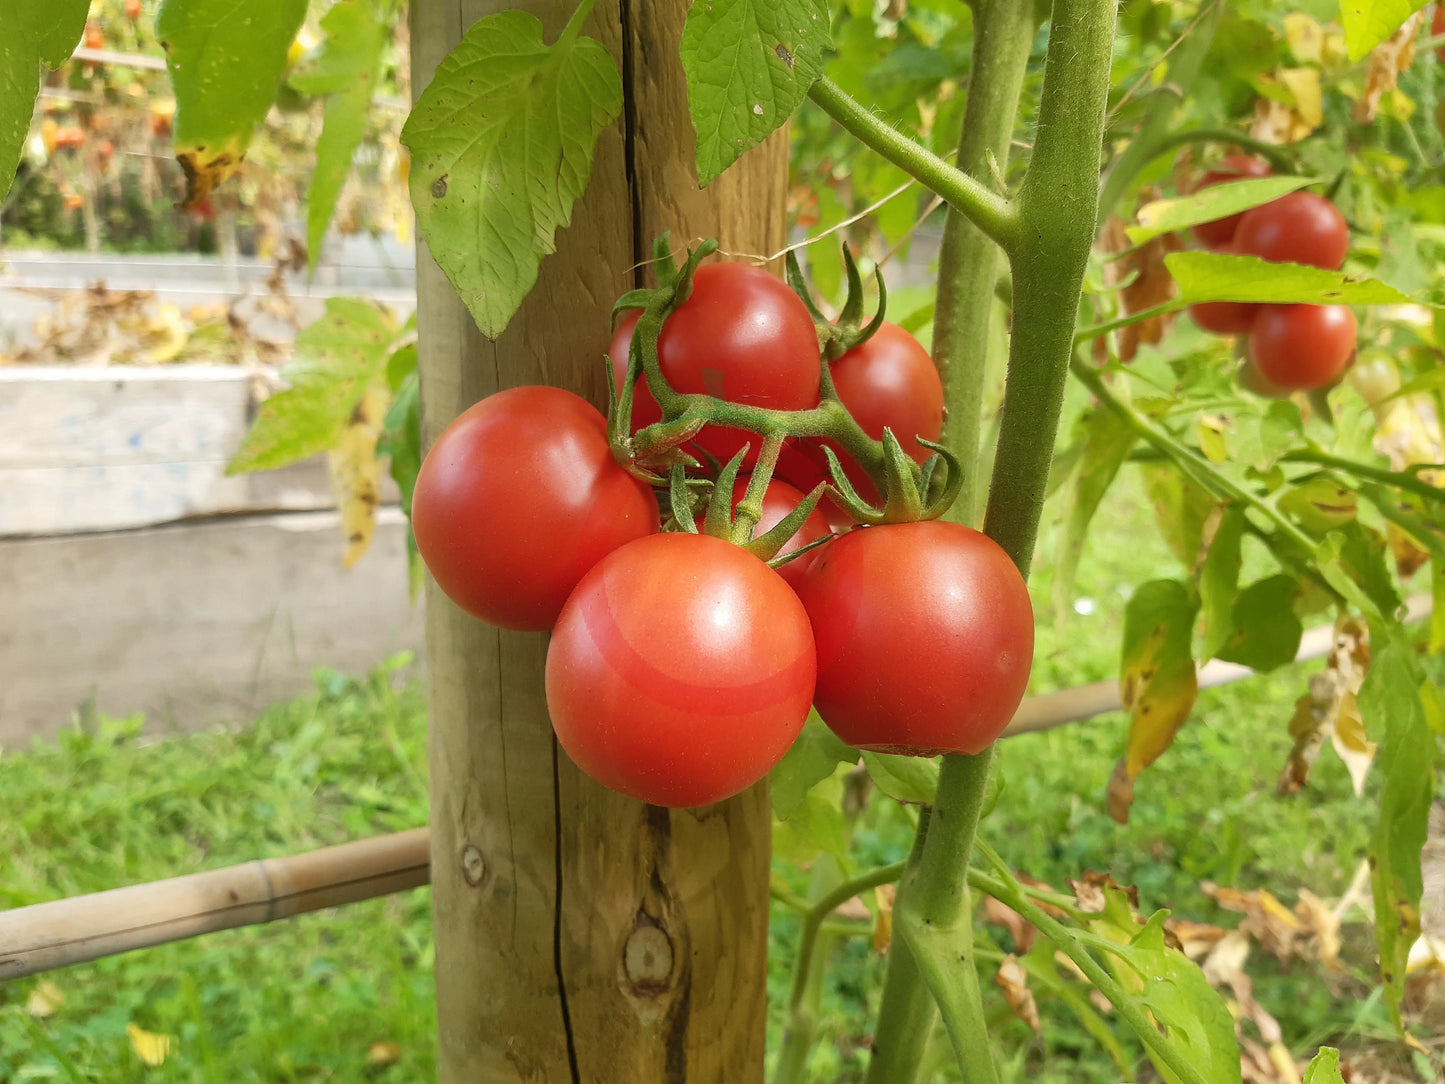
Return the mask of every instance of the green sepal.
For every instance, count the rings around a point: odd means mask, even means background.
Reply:
[[[750,446],[745,444],[720,471],[714,485],[702,532],[723,539],[730,539],[732,527],[732,500],[738,475],[744,458]]]
[[[955,455],[944,446],[921,437],[914,437],[917,442],[935,453],[922,466],[919,490],[926,502],[941,462],[946,472],[942,489],[936,499],[926,505],[922,518],[933,519],[941,517],[953,504],[961,491],[964,478],[961,463]]]
[[[669,498],[673,518],[682,531],[688,533],[698,533],[697,526],[692,507],[692,497],[688,491],[685,467],[679,463],[672,466],[669,477]]]
[[[795,251],[789,249],[785,258],[785,277],[788,284],[810,313],[816,325],[830,325],[831,323],[816,304],[803,273]]]
[[[881,523],[917,522],[923,515],[922,500],[914,473],[916,465],[904,451],[889,427],[884,427],[882,437],[886,481],[883,513]]]
[[[766,561],[771,561],[785,544],[801,527],[817,506],[827,489],[826,483],[819,483],[790,513],[763,534],[744,544],[745,549]]]
[[[823,444],[822,448],[829,465],[831,479],[839,501],[852,518],[861,523],[875,524],[883,522],[883,513],[873,507],[860,496],[848,478],[836,454],[830,446]]]
[[[860,272],[849,247],[845,242],[842,247],[847,287],[845,302],[837,322],[842,325],[856,325],[861,317],[863,309],[863,285]]]
[[[769,567],[776,570],[810,553],[814,550],[836,539],[837,535],[830,533],[782,556],[776,556],[766,561]]]
[[[663,291],[658,288],[638,288],[625,292],[614,304],[611,311],[611,328],[615,331],[618,316],[625,312],[640,309],[645,309],[656,300]]]

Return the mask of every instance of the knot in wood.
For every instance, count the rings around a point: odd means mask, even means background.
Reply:
[[[637,924],[624,945],[624,971],[632,992],[639,996],[659,997],[671,988],[674,957],[672,942],[666,931],[644,912],[638,916]]]
[[[484,856],[478,846],[468,843],[461,852],[461,867],[464,878],[471,887],[479,887],[487,877],[488,869]]]

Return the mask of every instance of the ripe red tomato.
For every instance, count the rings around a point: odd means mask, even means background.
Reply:
[[[1276,387],[1289,390],[1312,389],[1330,384],[1342,374],[1354,354],[1357,334],[1357,323],[1353,311],[1345,306],[1299,305],[1262,305],[1250,333],[1249,358],[1265,379]]]
[[[1247,333],[1252,326],[1258,305],[1252,303],[1223,301],[1193,304],[1188,307],[1189,315],[1201,329],[1218,335],[1231,335]]]
[[[705,393],[725,400],[781,410],[803,410],[818,404],[821,360],[816,331],[809,311],[785,283],[760,269],[737,263],[714,263],[701,266],[694,275],[691,295],[666,320],[659,339],[659,364],[670,386],[682,394]],[[707,427],[695,443],[725,463],[746,443],[752,445],[745,466],[755,462],[761,439],[757,435],[723,427]]]
[[[522,630],[549,630],[572,589],[603,556],[625,543],[657,531],[660,517],[652,490],[617,465],[608,446],[604,418],[592,405],[568,391],[547,386],[524,386],[496,393],[463,412],[437,439],[420,468],[413,497],[412,525],[420,555],[444,592],[462,609],[497,626]]]
[[[1263,160],[1245,155],[1233,155],[1224,159],[1222,163],[1205,173],[1193,190],[1197,192],[1218,184],[1245,179],[1266,177],[1272,175],[1271,167]],[[1243,212],[1220,219],[1195,225],[1191,231],[1195,239],[1209,248],[1217,249],[1227,244],[1233,239]]]
[[[762,513],[754,530],[754,537],[758,537],[780,522],[803,502],[805,494],[774,475],[764,493]],[[779,551],[778,556],[792,553],[824,537],[831,533],[828,521],[819,509],[815,508],[804,521],[802,526],[787,541]],[[775,570],[789,584],[796,587],[808,562],[805,557],[783,564]],[[732,505],[735,510],[745,495],[751,476],[740,476],[736,483]]]
[[[85,24],[83,39],[84,46],[89,49],[97,50],[104,49],[106,44],[103,30],[98,22],[91,20]]]
[[[628,370],[630,345],[635,327],[642,310],[632,310],[624,315],[618,324],[613,336],[609,351],[609,357],[612,363],[614,386],[619,396]],[[630,430],[634,432],[662,420],[661,408],[648,387],[644,377],[639,377],[634,392]]]
[[[1028,681],[1034,644],[1033,612],[1026,585],[1014,564],[996,543],[973,529],[941,520],[857,528],[824,545],[810,561],[798,593],[812,623],[818,654],[818,683],[814,702],[821,716],[842,740],[861,749],[919,755],[947,752],[978,753],[998,737],[1017,709]]]
[[[1310,192],[1297,191],[1245,212],[1235,233],[1233,244],[1238,253],[1257,256],[1272,262],[1292,262],[1334,270],[1342,267],[1349,244],[1348,226],[1339,211],[1329,200]]]
[[[759,559],[717,537],[667,532],[635,541],[609,554],[581,581],[560,615],[548,650],[545,679],[548,708],[560,744],[582,771],[610,788],[652,804],[679,807],[706,805],[730,797],[758,781],[778,762],[800,732],[812,700],[816,671],[813,637],[803,607],[787,584]]]
[[[839,399],[869,436],[881,440],[883,429],[888,426],[914,461],[922,463],[932,453],[915,439],[920,436],[936,442],[941,435],[945,411],[943,385],[933,360],[914,337],[899,325],[884,322],[873,336],[831,363],[830,370]],[[785,447],[776,472],[801,489],[808,490],[828,477],[827,464],[817,441],[798,441],[795,448]],[[880,498],[872,479],[834,442],[830,442],[844,467],[845,473],[863,498],[874,501]]]

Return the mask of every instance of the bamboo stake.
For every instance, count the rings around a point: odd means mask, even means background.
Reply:
[[[242,865],[0,912],[0,981],[226,929],[261,924],[328,907],[368,899],[425,885],[429,882],[428,828],[420,828],[383,837],[344,844],[297,855],[249,862]]]
[[[0,912],[0,982],[220,930],[264,923],[329,907],[373,898],[429,884],[429,831],[426,827],[287,857],[261,860],[223,869]],[[1120,708],[1118,683],[1111,680],[1027,698],[1004,736],[1047,730]],[[1231,683],[1255,675],[1249,668],[1215,661],[1200,668],[1200,688]],[[1332,625],[1306,631],[1295,661],[1306,661],[1327,655],[1334,641]],[[1422,619],[1431,613],[1431,597],[1422,594],[1407,600],[1407,622]]]

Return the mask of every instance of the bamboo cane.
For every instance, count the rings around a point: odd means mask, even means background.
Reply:
[[[227,868],[0,912],[0,982],[107,956],[181,940],[224,929],[264,923],[328,907],[377,897],[429,884],[429,829],[425,827],[287,857],[260,860]],[[1004,736],[1047,730],[1120,708],[1118,682],[1111,680],[1026,698]],[[1296,660],[1303,661],[1327,655],[1334,642],[1333,626],[1319,626],[1304,633]],[[1255,674],[1246,667],[1214,661],[1200,668],[1201,688],[1230,683]],[[1407,622],[1421,619],[1431,612],[1431,597],[1420,595],[1407,600]]]

